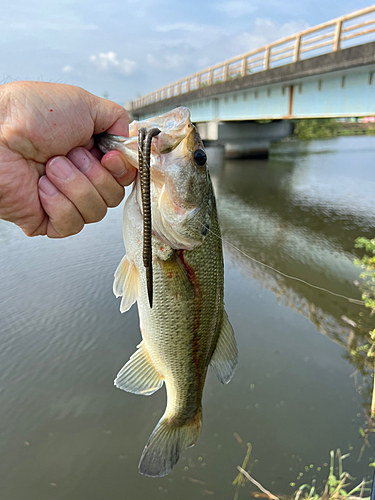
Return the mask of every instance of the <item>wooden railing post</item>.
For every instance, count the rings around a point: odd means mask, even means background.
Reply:
[[[267,46],[265,50],[264,68],[264,70],[268,70],[270,67],[270,59],[271,47],[269,46]]]
[[[295,62],[299,61],[300,57],[301,36],[302,35],[297,35],[296,37],[294,49],[293,56],[293,62]]]
[[[213,83],[213,72],[212,68],[209,72],[208,84],[210,87]]]
[[[336,24],[335,33],[333,43],[333,51],[336,51],[341,49],[341,38],[342,24],[342,20],[338,20]]]
[[[187,80],[186,87],[186,92],[190,92],[190,79],[191,81],[190,76]]]
[[[247,72],[247,56],[245,56],[242,60],[241,72],[241,76],[243,77],[246,76]]]
[[[223,80],[225,83],[228,79],[228,64],[226,64],[228,63],[224,64],[223,69]]]

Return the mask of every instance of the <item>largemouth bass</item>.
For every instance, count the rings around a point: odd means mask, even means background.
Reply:
[[[131,124],[129,138],[104,135],[98,144],[103,152],[119,150],[129,163],[138,168],[138,129],[156,127],[162,132],[152,140],[150,173],[151,177],[153,300],[153,308],[150,307],[142,255],[143,226],[140,179],[138,175],[125,205],[123,219],[123,230],[126,253],[115,273],[114,294],[122,297],[120,309],[124,313],[137,301],[142,339],[135,352],[118,374],[114,384],[119,388],[135,394],[151,395],[165,383],[168,397],[166,410],[149,439],[140,460],[139,471],[146,476],[159,477],[168,474],[177,462],[182,450],[194,445],[200,433],[202,421],[202,393],[209,364],[224,385],[232,379],[237,362],[237,345],[223,304],[223,255],[214,193],[207,166],[206,155],[199,133],[191,121],[188,109],[181,107],[160,116]]]

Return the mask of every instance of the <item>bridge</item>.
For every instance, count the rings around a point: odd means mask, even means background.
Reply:
[[[290,119],[336,117],[357,117],[375,115],[375,5],[319,25],[210,67],[160,88],[137,99],[132,103],[130,111],[137,120],[161,114],[181,105],[190,108],[193,122],[197,124],[203,139],[224,145],[227,156],[233,157],[255,155],[267,152],[270,141],[279,139],[290,134],[292,129]],[[272,122],[259,124],[259,119]]]

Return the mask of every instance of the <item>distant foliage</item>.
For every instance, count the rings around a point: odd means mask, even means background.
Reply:
[[[375,238],[370,240],[364,237],[360,237],[355,240],[355,248],[364,248],[366,253],[361,259],[357,259],[354,261],[355,265],[364,269],[360,276],[362,282],[360,285],[360,289],[362,293],[362,300],[364,300],[366,307],[371,308],[371,314],[375,313]]]
[[[303,119],[295,122],[295,126],[294,133],[297,138],[301,140],[309,140],[316,139],[329,138],[334,137],[338,135],[339,126],[338,122],[334,119]]]

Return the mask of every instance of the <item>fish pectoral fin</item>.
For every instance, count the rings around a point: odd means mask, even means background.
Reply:
[[[115,277],[113,285],[113,291],[116,297],[122,296],[120,307],[121,313],[128,311],[132,305],[136,302],[138,295],[138,273],[134,262],[129,259],[127,255],[125,255],[118,266],[115,273]]]
[[[221,383],[226,384],[232,379],[237,365],[238,357],[238,353],[236,341],[234,335],[233,329],[227,315],[224,309],[223,317],[222,328],[218,338],[217,344],[211,359],[210,364],[219,380]]]
[[[130,393],[146,395],[150,395],[157,391],[163,384],[163,380],[153,365],[142,341],[139,345],[136,352],[131,356],[129,360],[119,372],[114,382],[115,386]]]

